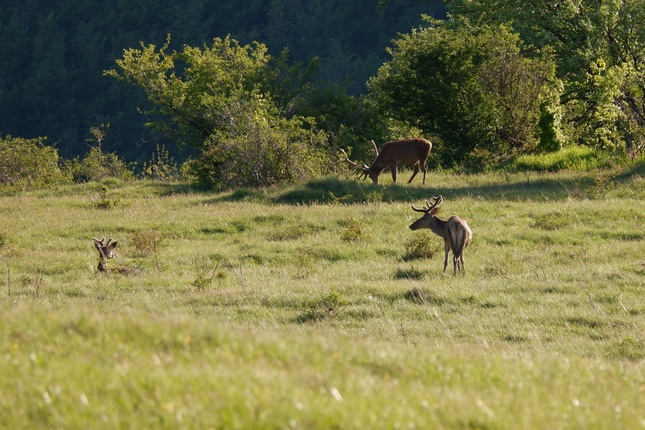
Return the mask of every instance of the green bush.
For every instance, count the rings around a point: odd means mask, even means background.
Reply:
[[[98,147],[92,147],[83,159],[77,157],[67,162],[66,169],[71,175],[74,182],[79,183],[92,181],[96,181],[107,178],[115,178],[125,180],[130,180],[134,179],[134,173],[125,161],[121,160],[116,153],[105,153]]]
[[[69,183],[71,179],[60,169],[58,150],[52,147],[44,145],[45,138],[28,139],[7,137],[0,137],[0,188],[18,189],[22,190],[44,188]]]
[[[193,165],[193,174],[201,185],[209,189],[223,190],[242,187],[259,188],[305,181],[313,177],[327,172],[327,157],[324,148],[327,135],[310,129],[298,118],[287,120],[271,117],[252,121],[247,124],[248,128],[241,133],[223,139],[204,151],[201,156]]]
[[[404,260],[429,259],[443,250],[443,243],[433,234],[427,231],[421,231],[411,237],[405,245],[406,252],[404,256]]]

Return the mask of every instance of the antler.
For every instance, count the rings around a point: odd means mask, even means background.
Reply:
[[[414,211],[420,212],[428,214],[433,209],[437,207],[442,203],[443,199],[444,198],[440,195],[431,199],[435,202],[431,205],[426,199],[426,208],[419,209],[414,207],[414,205],[411,206]]]
[[[360,167],[354,162],[350,160],[348,155],[345,151],[345,150],[341,148],[340,150],[344,156],[345,158],[341,161],[344,161],[348,163],[351,166],[355,168],[360,169]]]
[[[115,248],[117,242],[114,242],[112,238],[109,238],[105,244],[105,238],[99,239],[93,237],[94,244],[100,255],[102,259],[108,259],[113,258],[114,254],[109,248],[113,243]],[[105,253],[107,249],[107,254]]]
[[[355,173],[360,175],[363,177],[360,179],[366,179],[367,176],[369,172],[369,167],[365,165],[361,167],[355,162],[350,160],[348,154],[341,148],[340,150],[344,156],[345,158],[341,161],[344,161],[348,163],[352,168],[357,169]]]
[[[372,140],[370,141],[373,146],[374,152],[375,152],[375,156],[378,157],[379,153],[376,143],[375,144],[374,140]]]
[[[103,242],[107,239],[104,238],[100,239],[100,240],[96,238],[93,238],[94,242],[99,244],[102,246],[107,246],[111,244],[113,240],[112,238],[109,238],[106,244]]]

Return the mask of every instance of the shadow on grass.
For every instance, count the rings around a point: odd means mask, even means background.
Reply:
[[[317,204],[342,203],[347,204],[373,202],[406,202],[423,201],[440,194],[447,198],[476,197],[486,200],[523,200],[528,199],[551,200],[559,200],[567,198],[573,194],[582,193],[596,182],[592,177],[582,174],[568,179],[546,177],[537,179],[527,176],[527,180],[504,183],[474,186],[468,185],[453,187],[418,187],[395,184],[381,185],[366,184],[357,181],[328,178],[312,180],[300,186],[270,197],[271,203],[286,204]]]
[[[421,202],[433,196],[440,194],[447,198],[472,197],[493,201],[526,200],[560,200],[572,197],[577,198],[594,198],[594,193],[598,192],[599,185],[609,176],[612,181],[623,183],[631,180],[634,176],[645,175],[645,164],[640,164],[614,173],[593,171],[589,172],[574,172],[557,174],[532,172],[524,174],[514,174],[512,178],[499,175],[497,182],[475,185],[465,176],[464,185],[447,187],[398,184],[377,185],[353,179],[344,179],[336,177],[317,178],[300,185],[284,188],[256,189],[240,188],[228,193],[221,194],[213,198],[213,202],[232,201],[251,201],[290,205],[325,204],[351,204],[373,202]]]
[[[189,194],[192,192],[206,192],[206,190],[193,183],[183,182],[172,182],[162,181],[144,180],[139,182],[138,182],[140,190],[145,193],[161,197],[168,196],[185,194]]]

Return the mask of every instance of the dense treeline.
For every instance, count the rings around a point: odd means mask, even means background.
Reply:
[[[152,137],[143,127],[144,120],[137,112],[137,108],[145,107],[145,94],[102,75],[103,70],[112,68],[125,49],[140,46],[140,42],[163,44],[168,33],[172,35],[171,47],[179,49],[184,45],[198,46],[228,34],[242,43],[263,42],[275,56],[288,46],[290,63],[307,62],[317,56],[322,59],[315,79],[320,83],[342,83],[350,95],[364,93],[366,81],[386,58],[385,48],[393,36],[419,24],[421,12],[440,17],[444,15],[442,2],[400,1],[379,10],[379,0],[358,0],[350,2],[334,0],[251,0],[243,2],[228,0],[191,0],[183,2],[168,0],[129,2],[119,0],[100,2],[81,0],[63,0],[54,2],[42,0],[7,0],[0,7],[0,134],[29,138],[47,137],[49,144],[55,144],[63,157],[71,158],[87,152],[91,128],[111,124],[104,143],[105,150],[114,151],[129,160],[146,161],[155,145],[146,145]]]
[[[33,23],[32,59],[19,68],[10,56],[1,60],[11,72],[3,83],[4,120],[23,126],[14,135],[55,138],[65,160],[91,146],[99,163],[115,151],[127,160],[149,161],[151,148],[158,152],[142,170],[165,171],[169,160],[164,143],[190,150],[190,158],[179,169],[210,188],[257,187],[299,181],[334,170],[341,147],[361,161],[370,158],[370,138],[378,141],[419,135],[434,141],[430,166],[474,170],[516,165],[519,157],[585,146],[617,160],[638,159],[645,154],[645,0],[602,1],[590,0],[538,1],[530,7],[523,2],[491,0],[413,1],[382,1],[364,9],[335,0],[317,1],[274,0],[250,2],[237,22],[235,10],[200,3],[185,7],[139,6],[122,14],[112,11],[115,22],[141,15],[158,31],[149,39],[135,31],[130,36],[137,39],[113,58],[114,39],[94,30],[66,37],[65,14],[43,14]],[[88,180],[88,170],[74,167],[97,164],[77,156],[66,164],[67,177]],[[216,18],[227,17],[220,30],[235,22],[249,24],[231,35],[219,36],[211,28],[219,24]],[[99,75],[83,69],[86,57],[70,50],[70,40],[86,50],[89,63],[103,66]],[[408,27],[392,38],[390,31],[408,19]],[[386,59],[380,58],[376,45],[388,45]],[[8,20],[5,28],[24,29],[25,25]],[[444,19],[414,14],[420,8]],[[138,123],[146,121],[151,135],[144,134]],[[92,50],[86,40],[94,41],[103,49]],[[134,23],[127,21],[110,29],[123,29]],[[4,139],[8,148],[20,140]],[[86,126],[93,140],[82,136]],[[15,77],[21,84],[6,85]]]

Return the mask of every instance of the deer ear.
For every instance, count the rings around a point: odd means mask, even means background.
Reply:
[[[432,216],[436,215],[437,211],[438,213],[438,207],[436,207],[432,209],[431,208],[430,215],[434,215]]]
[[[119,241],[115,241],[111,243],[107,246],[108,250],[112,250],[113,249],[117,246],[118,242]]]

